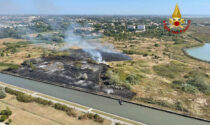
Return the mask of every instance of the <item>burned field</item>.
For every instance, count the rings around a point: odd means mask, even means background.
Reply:
[[[17,69],[9,70],[7,72],[18,74],[18,75],[36,80],[43,81],[54,84],[55,83],[60,85],[58,86],[62,86],[68,88],[76,87],[84,89],[91,92],[99,92],[101,93],[115,95],[126,98],[132,98],[135,94],[127,89],[122,87],[111,85],[108,83],[105,74],[109,66],[104,63],[98,63],[95,61],[91,59],[91,55],[82,50],[78,49],[77,50],[71,49],[69,50],[70,54],[69,56],[51,56],[40,58],[28,60],[23,63],[22,63],[21,67]],[[116,53],[100,52],[104,61],[115,61],[130,60],[130,57],[120,53]]]

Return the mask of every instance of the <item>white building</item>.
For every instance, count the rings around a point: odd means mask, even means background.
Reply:
[[[146,29],[145,25],[138,25],[137,28],[137,30],[145,31]]]
[[[131,30],[135,30],[136,28],[136,26],[134,25],[129,25],[128,24],[127,29]]]

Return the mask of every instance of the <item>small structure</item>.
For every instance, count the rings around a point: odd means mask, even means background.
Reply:
[[[129,30],[135,30],[136,28],[136,26],[134,25],[128,25],[127,28]]]
[[[138,25],[137,28],[137,32],[143,31],[147,30],[146,29],[145,25]]]

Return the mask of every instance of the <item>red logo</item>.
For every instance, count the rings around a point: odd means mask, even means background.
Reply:
[[[166,20],[163,21],[164,27],[164,29],[174,34],[177,34],[185,32],[188,30],[191,24],[191,20],[185,21],[185,20],[181,18],[181,14],[179,9],[178,4],[177,4],[173,14],[172,17],[173,18],[169,18],[169,22],[168,24]]]

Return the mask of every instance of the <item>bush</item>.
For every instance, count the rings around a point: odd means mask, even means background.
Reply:
[[[77,118],[80,120],[87,120],[88,119],[87,114],[85,114],[80,116]]]
[[[118,75],[115,73],[114,73],[110,70],[109,69],[106,73],[106,77],[110,78],[109,79],[109,83],[112,84],[116,84],[114,85],[119,84],[120,84],[120,80]]]
[[[126,81],[127,81],[131,84],[137,84],[139,82],[138,78],[134,75],[131,74],[127,76]]]
[[[184,82],[179,80],[176,80],[172,82],[173,84],[180,85],[184,84]]]
[[[155,66],[154,65],[153,70],[159,75],[164,77],[173,78],[171,79],[179,77],[182,72],[185,71],[186,67],[185,65],[177,63],[178,62],[173,62],[173,61],[169,64],[164,64]]]
[[[183,104],[179,101],[175,104],[176,106],[176,110],[187,112],[188,112],[188,110],[184,108]]]
[[[78,119],[81,120],[85,119],[86,121],[87,119],[94,120],[96,122],[103,123],[104,121],[104,119],[97,114],[93,115],[95,114],[90,113],[86,113],[86,114],[79,116]]]
[[[104,119],[97,114],[95,114],[94,117],[94,121],[101,123],[105,122],[104,121]]]
[[[7,115],[1,115],[0,120],[0,122],[4,122],[8,117]]]
[[[12,119],[9,119],[8,122],[11,123],[12,121]]]
[[[123,50],[123,53],[131,55],[136,54],[141,54],[141,53],[134,50]]]
[[[0,87],[0,99],[2,99],[6,97],[5,88],[4,87]]]
[[[11,89],[7,87],[6,86],[5,91],[8,93],[13,95],[17,95],[16,96],[20,94],[24,94],[24,93]]]
[[[75,111],[71,109],[71,110],[66,111],[67,115],[75,117],[77,117],[77,115]]]
[[[12,111],[10,110],[2,110],[1,113],[1,115],[5,115],[9,116],[12,115]]]
[[[45,100],[41,98],[37,97],[39,98],[34,98],[34,101],[37,103],[44,105],[52,105],[53,103],[51,101]]]
[[[199,90],[204,93],[209,94],[210,94],[210,81],[205,76],[201,76],[197,75],[193,77],[192,77],[187,80],[187,84],[189,84],[198,88],[198,90]]]
[[[188,84],[182,87],[182,89],[183,91],[194,94],[195,93],[197,92],[197,88],[189,84]]]
[[[27,102],[25,103],[32,102],[33,102],[34,99],[33,98],[31,95],[22,94],[18,94],[16,98],[18,101],[23,102]]]
[[[66,112],[70,110],[73,110],[65,105],[58,103],[57,102],[54,106],[54,108],[59,110],[66,111]]]

